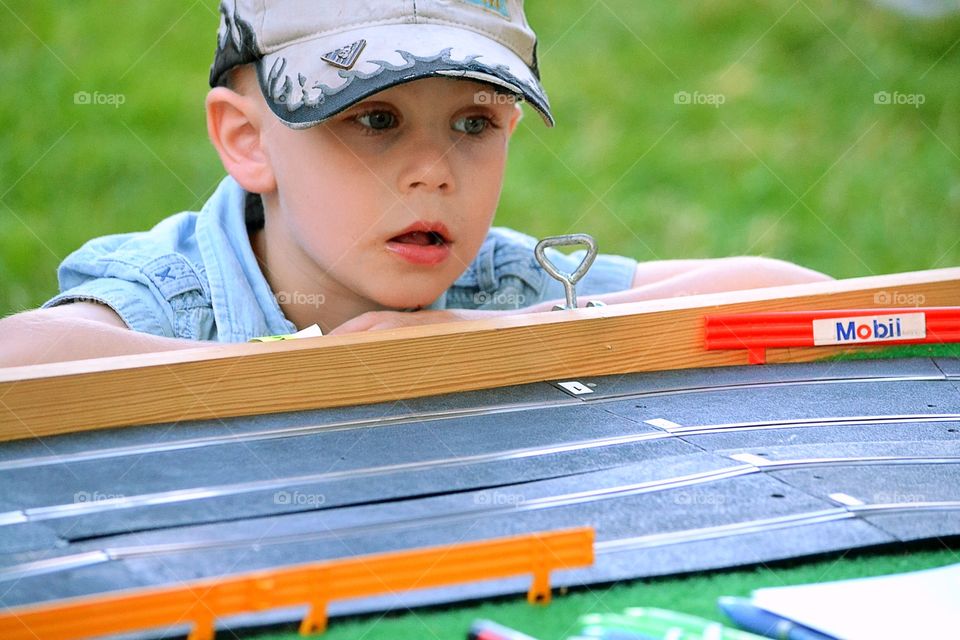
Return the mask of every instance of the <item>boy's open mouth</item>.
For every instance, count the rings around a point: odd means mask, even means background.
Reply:
[[[387,241],[386,248],[396,256],[410,263],[426,266],[433,266],[443,263],[451,254],[451,248],[452,240],[446,227],[443,223],[420,220],[410,225],[398,234]]]
[[[433,231],[414,231],[393,237],[389,241],[405,244],[411,244],[420,246],[439,245],[447,244],[447,240],[439,232]]]

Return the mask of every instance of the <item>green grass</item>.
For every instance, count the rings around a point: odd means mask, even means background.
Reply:
[[[539,32],[542,73],[560,126],[548,131],[529,110],[515,137],[498,222],[538,236],[576,231],[593,233],[603,250],[642,259],[761,254],[784,258],[842,277],[960,265],[960,82],[960,19],[916,23],[861,2],[724,0],[710,2],[638,3],[633,0],[596,0],[588,2],[529,2],[528,15]],[[39,305],[56,291],[55,269],[60,260],[90,237],[148,228],[172,212],[198,208],[224,173],[206,137],[202,105],[216,30],[215,0],[175,3],[89,1],[51,5],[20,0],[0,2],[1,73],[6,88],[0,99],[0,315]],[[121,107],[74,104],[77,91],[124,95]],[[881,91],[924,95],[924,105],[877,105],[872,96]],[[724,96],[722,106],[674,104],[675,93]]]

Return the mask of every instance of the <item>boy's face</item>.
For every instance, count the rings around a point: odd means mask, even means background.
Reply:
[[[303,275],[325,281],[345,295],[355,295],[392,309],[426,306],[442,294],[473,260],[492,222],[500,194],[509,138],[520,116],[517,105],[485,84],[442,78],[426,78],[390,88],[363,101],[316,127],[294,131],[276,121],[262,129],[261,139],[276,181],[276,192],[263,194],[267,213],[267,243],[276,257],[278,242],[285,248],[281,257]],[[416,222],[439,228],[443,240],[424,232],[399,236]]]

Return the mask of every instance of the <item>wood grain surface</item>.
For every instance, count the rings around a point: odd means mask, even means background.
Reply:
[[[890,300],[911,296],[923,306],[960,306],[960,268],[944,269],[569,310],[506,316],[489,320],[457,322],[270,343],[220,344],[195,349],[0,369],[0,441],[127,425],[175,422],[361,404],[581,376],[746,364],[746,351],[705,351],[703,315],[710,313],[892,307]],[[769,349],[768,362],[794,362],[822,358],[849,347]]]

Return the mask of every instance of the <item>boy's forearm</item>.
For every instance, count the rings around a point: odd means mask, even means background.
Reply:
[[[730,259],[719,259],[712,265],[694,269],[648,284],[620,291],[598,295],[584,296],[578,295],[578,307],[584,307],[588,301],[594,300],[610,304],[625,303],[692,295],[787,285],[828,280],[833,279],[824,274],[789,263],[771,259],[734,258]],[[544,302],[519,310],[523,312],[537,312],[551,310],[555,304],[563,305],[566,301],[559,299]]]
[[[204,343],[194,341],[168,338],[141,333],[91,320],[72,318],[36,318],[12,316],[0,321],[0,367],[20,366],[72,360],[202,347]]]
[[[678,285],[690,280],[690,277],[678,276],[679,282],[674,282],[675,278],[671,278],[667,281],[604,294],[584,296],[577,295],[577,306],[583,308],[591,301],[601,302],[605,304],[615,304],[667,298],[696,293],[702,293],[706,291],[694,291],[681,289]],[[556,306],[565,306],[566,300],[562,299],[550,300],[518,310],[517,313],[528,313],[550,311]]]

